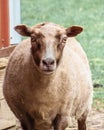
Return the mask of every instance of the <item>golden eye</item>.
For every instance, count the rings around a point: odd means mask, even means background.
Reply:
[[[67,39],[67,37],[65,37],[62,39],[62,43],[66,43]]]
[[[31,42],[35,42],[36,41],[36,37],[31,37]]]

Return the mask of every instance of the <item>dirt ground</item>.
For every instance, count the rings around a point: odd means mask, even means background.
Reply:
[[[95,109],[97,108],[93,108],[92,111],[89,116],[87,122],[88,130],[104,130],[104,109],[99,110],[99,111]],[[5,64],[7,64],[6,60],[4,64],[3,62],[2,65],[0,67],[0,77],[2,77],[4,71],[2,70],[5,68]],[[66,129],[68,130],[77,130],[76,125],[76,123],[75,120],[71,128]],[[17,130],[15,129],[17,128],[13,127],[9,129],[5,129],[8,130]],[[2,82],[3,78],[0,78],[0,84],[2,84]]]
[[[104,110],[102,111],[92,110],[92,111],[89,117],[88,116],[87,124],[88,130],[104,130]],[[74,122],[73,126],[69,128],[66,129],[68,130],[77,130],[76,122]],[[12,128],[6,130],[16,130],[16,128],[14,127]]]
[[[99,111],[95,110],[93,110],[91,114],[88,118],[88,124],[89,130],[104,130],[104,110]]]

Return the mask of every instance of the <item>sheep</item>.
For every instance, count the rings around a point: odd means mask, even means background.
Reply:
[[[78,130],[86,130],[86,121],[88,114],[91,109],[93,92],[91,74],[88,60],[86,55],[84,51],[81,46],[74,37],[81,33],[83,30],[83,28],[79,26],[73,26],[66,28],[60,26],[56,24],[48,22],[44,22],[46,23],[41,23],[36,25],[32,27],[28,27],[27,25],[16,25],[15,30],[21,35],[31,37],[22,41],[15,49],[10,56],[8,64],[6,69],[4,81],[3,86],[3,92],[6,100],[9,106],[15,115],[19,120],[21,124],[22,130],[64,130],[68,127],[69,123],[69,117],[75,116],[78,123]]]

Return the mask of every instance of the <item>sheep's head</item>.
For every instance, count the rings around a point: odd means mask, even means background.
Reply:
[[[32,27],[29,27],[25,25],[19,25],[15,27],[15,30],[20,34],[23,36],[27,36],[31,37],[31,51],[36,65],[42,72],[49,73],[54,71],[57,67],[60,61],[62,54],[64,48],[68,37],[73,37],[77,35],[82,32],[83,28],[78,26],[73,26],[66,29],[55,24],[51,23],[43,23]]]

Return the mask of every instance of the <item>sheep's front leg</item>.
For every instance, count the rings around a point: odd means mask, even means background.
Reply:
[[[83,117],[79,119],[78,122],[78,130],[87,130],[86,125],[86,116],[81,116]]]
[[[65,129],[68,125],[68,121],[66,116],[58,115],[57,115],[53,123],[54,127],[54,130],[65,130]]]
[[[18,112],[19,123],[17,120],[17,123],[16,130],[35,130],[34,125],[34,121],[32,117],[31,119],[31,116],[27,113],[23,113],[22,111],[22,114],[19,114]]]

